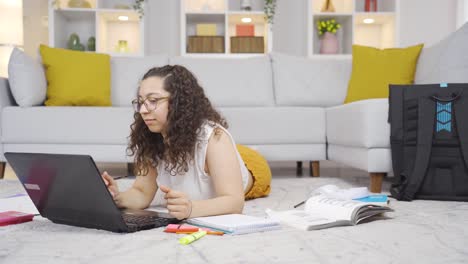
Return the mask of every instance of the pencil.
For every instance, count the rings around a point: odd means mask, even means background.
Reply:
[[[306,201],[305,200],[293,206],[295,208],[296,208],[304,204]]]

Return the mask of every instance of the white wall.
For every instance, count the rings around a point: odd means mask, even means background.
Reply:
[[[400,45],[401,47],[422,43],[424,43],[426,47],[434,44],[445,37],[456,29],[457,19],[457,0],[400,0]]]
[[[431,45],[442,39],[457,28],[457,21],[460,21],[460,13],[457,9],[457,2],[466,0],[400,0],[400,46],[406,46],[424,42],[426,46]],[[147,11],[145,16],[146,30],[146,54],[166,53],[172,56],[180,54],[180,43],[179,0],[147,0]],[[273,44],[273,51],[302,56],[307,55],[307,4],[307,0],[277,0],[277,7],[275,21],[273,28],[274,37]],[[24,12],[24,36],[25,49],[27,53],[36,56],[39,43],[48,43],[47,29],[41,22],[41,18],[48,15],[48,7],[47,0],[23,0]]]
[[[307,11],[307,0],[277,0],[277,5],[273,27],[273,51],[283,53],[302,56],[307,54]]]
[[[48,44],[48,30],[47,26],[48,6],[48,0],[23,0],[23,15],[24,37],[24,49],[26,53],[33,57],[37,57],[39,44],[43,43],[44,44]]]

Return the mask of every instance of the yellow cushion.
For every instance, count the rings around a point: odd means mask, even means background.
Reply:
[[[56,48],[51,48],[44,45],[40,45],[40,52],[46,72],[46,77],[48,84],[45,105],[50,106],[111,106],[110,63],[110,56],[103,54],[89,53],[78,51],[74,51]]]
[[[271,182],[272,174],[269,166],[267,162],[263,156],[258,152],[248,147],[243,145],[237,144],[237,149],[245,165],[251,174],[253,178],[253,184],[251,188],[245,195],[245,199],[252,199],[262,197],[269,195],[271,188]]]
[[[377,49],[377,48],[353,45],[352,52],[353,61],[352,62],[352,72],[348,87],[348,91],[345,103],[361,100],[375,98],[388,98],[389,94],[388,84],[412,84],[413,82],[417,63],[423,44],[404,48]]]

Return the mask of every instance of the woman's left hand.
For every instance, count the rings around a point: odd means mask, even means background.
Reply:
[[[192,204],[190,200],[185,193],[177,191],[171,189],[166,186],[161,185],[159,187],[165,194],[164,198],[167,200],[167,209],[169,210],[169,214],[180,220],[185,219],[190,217],[192,210]]]

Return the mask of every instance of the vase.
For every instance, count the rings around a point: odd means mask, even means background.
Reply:
[[[241,10],[246,11],[251,11],[251,1],[249,0],[241,0]]]
[[[321,12],[335,12],[335,10],[334,6],[332,2],[332,0],[325,0],[323,5],[321,9]]]
[[[320,47],[320,53],[323,54],[337,54],[339,49],[339,45],[337,35],[329,32],[325,32],[321,40]]]

